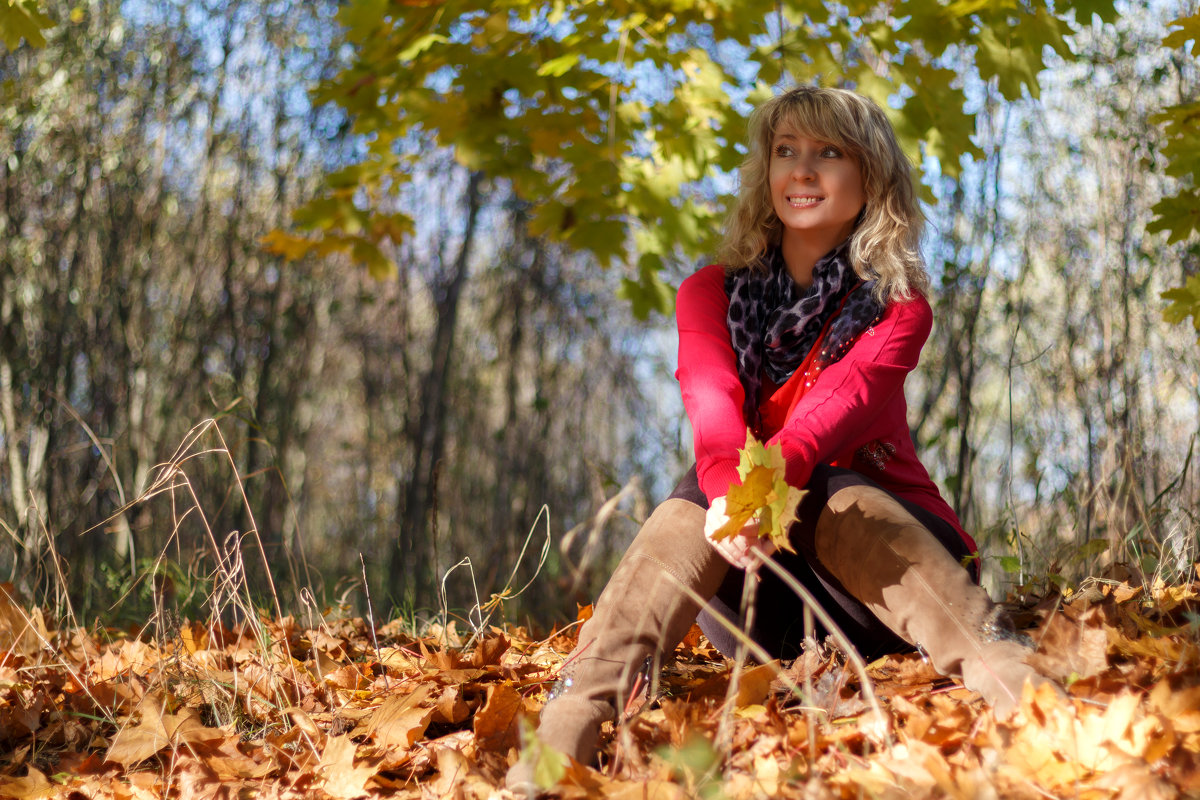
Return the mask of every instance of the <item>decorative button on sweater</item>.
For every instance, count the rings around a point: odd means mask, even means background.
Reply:
[[[856,455],[860,460],[864,461],[880,471],[884,471],[887,463],[893,458],[896,452],[896,448],[893,444],[879,440],[875,440],[864,445],[856,451]]]

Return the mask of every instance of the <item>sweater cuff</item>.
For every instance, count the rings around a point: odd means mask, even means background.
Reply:
[[[737,469],[738,464],[737,460],[721,460],[711,464],[699,478],[700,487],[711,504],[716,498],[725,496],[731,486],[740,485],[741,479]]]

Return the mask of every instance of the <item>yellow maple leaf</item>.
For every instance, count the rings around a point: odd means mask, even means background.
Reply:
[[[796,509],[805,492],[789,485],[786,480],[786,464],[779,444],[766,447],[748,430],[746,445],[740,452],[738,471],[743,483],[730,488],[726,496],[726,513],[730,518],[712,535],[715,540],[737,535],[752,519],[758,521],[758,536],[770,539],[778,548],[795,553],[788,538],[788,529],[796,517]]]

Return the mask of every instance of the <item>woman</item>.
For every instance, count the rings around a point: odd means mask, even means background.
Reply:
[[[673,650],[701,610],[688,594],[711,599],[700,624],[717,647],[731,656],[736,643],[714,617],[738,620],[743,576],[773,549],[757,537],[753,521],[737,536],[718,539],[713,535],[726,521],[725,494],[738,480],[736,467],[748,430],[783,449],[788,483],[807,490],[788,538],[797,553],[777,555],[776,560],[808,587],[864,656],[920,646],[944,675],[959,675],[1001,713],[1016,705],[1026,680],[1043,681],[1025,661],[1031,644],[1004,626],[994,603],[978,585],[975,546],[917,458],[907,425],[903,386],[931,329],[932,314],[924,295],[929,283],[918,248],[922,222],[907,161],[882,110],[871,101],[844,90],[798,87],[768,101],[750,116],[750,149],[740,171],[741,191],[726,234],[722,265],[707,266],[684,282],[678,294],[679,380],[694,435],[696,466],[644,525],[596,605],[564,672],[565,691],[545,706],[538,730],[540,740],[586,764],[593,758],[600,726],[620,709],[638,674]],[[799,598],[768,572],[759,585],[752,638],[775,655],[795,657],[803,637]]]

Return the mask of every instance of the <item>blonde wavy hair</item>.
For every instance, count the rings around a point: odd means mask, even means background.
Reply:
[[[719,257],[728,269],[765,269],[763,254],[781,242],[783,227],[773,208],[769,185],[769,169],[773,140],[779,128],[791,125],[801,136],[827,142],[854,156],[861,167],[865,206],[850,238],[849,257],[855,271],[864,281],[876,280],[874,295],[882,303],[910,298],[914,292],[924,294],[929,290],[929,278],[918,246],[924,219],[917,202],[912,176],[912,165],[899,146],[893,128],[879,105],[851,91],[800,85],[773,98],[755,109],[749,119],[749,151],[739,170],[740,187],[738,199],[729,216]]]

